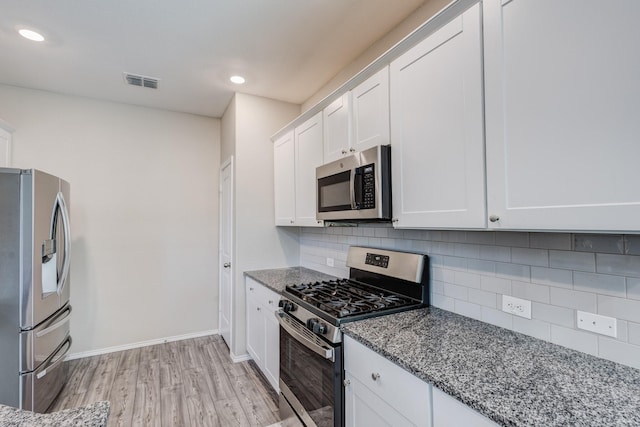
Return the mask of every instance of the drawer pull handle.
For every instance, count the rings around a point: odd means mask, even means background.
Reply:
[[[269,300],[268,303],[270,305],[274,304],[273,303],[273,300]]]
[[[378,373],[372,373],[371,376],[372,380],[375,381],[379,379],[380,378],[380,374]]]
[[[499,216],[495,215],[491,215],[489,218],[489,220],[492,222],[496,222],[500,220]]]

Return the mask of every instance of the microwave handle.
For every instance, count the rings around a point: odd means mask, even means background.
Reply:
[[[350,184],[350,193],[351,209],[356,209],[355,192],[355,181],[356,169],[351,169]]]
[[[352,186],[351,199],[352,209],[361,209],[363,204],[363,174],[360,168],[356,168],[352,170]]]

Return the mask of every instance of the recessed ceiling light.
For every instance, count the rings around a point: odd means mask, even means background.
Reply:
[[[244,78],[241,76],[236,75],[231,77],[230,76],[230,81],[236,84],[241,84],[245,83],[245,78]]]
[[[39,33],[32,30],[26,29],[23,28],[18,31],[21,36],[30,40],[38,42],[41,42],[45,40],[44,36],[43,36]]]

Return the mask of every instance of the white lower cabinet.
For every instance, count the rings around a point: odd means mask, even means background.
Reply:
[[[431,418],[431,386],[346,335],[344,341],[345,387],[345,423],[347,427],[357,427],[366,426],[370,427],[385,426],[401,427],[406,426],[429,426]]]
[[[247,350],[261,371],[275,390],[279,392],[279,325],[274,315],[278,308],[279,295],[251,278],[245,278],[247,313]]]
[[[489,419],[445,393],[434,387],[432,392],[433,398],[433,427],[458,427],[462,426],[485,427],[494,427],[499,425]]]
[[[375,352],[349,337],[344,336],[345,392],[345,426],[350,427],[408,427],[412,426],[431,427],[495,427],[496,423],[450,396],[411,374]]]

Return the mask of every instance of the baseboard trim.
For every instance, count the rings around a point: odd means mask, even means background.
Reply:
[[[240,355],[236,355],[232,352],[230,352],[230,356],[231,360],[235,363],[251,360],[252,360],[252,357],[247,353]]]
[[[144,341],[124,345],[116,346],[76,353],[69,354],[64,360],[71,360],[106,354],[121,351],[171,342],[200,337],[214,335],[218,335],[219,331],[216,329],[168,337]]]

